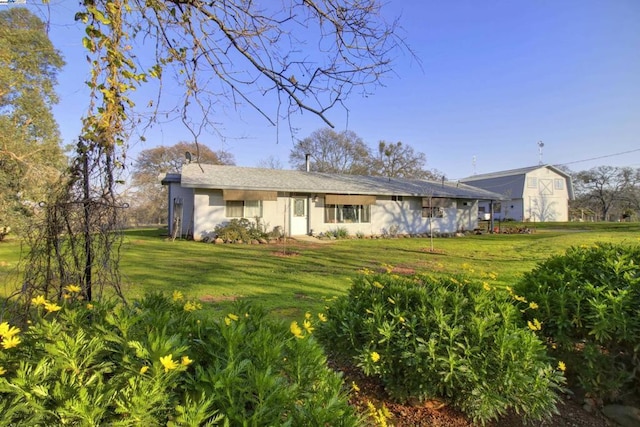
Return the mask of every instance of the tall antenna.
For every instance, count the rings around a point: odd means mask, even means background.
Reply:
[[[472,158],[473,174],[474,175],[476,175],[476,158],[475,154]]]
[[[544,143],[542,141],[538,141],[538,145],[539,157],[539,165],[542,165],[543,163],[543,159],[542,161]]]

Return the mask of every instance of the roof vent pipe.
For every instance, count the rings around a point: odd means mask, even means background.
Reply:
[[[305,155],[305,168],[306,172],[310,172],[310,154],[308,153],[306,154]]]

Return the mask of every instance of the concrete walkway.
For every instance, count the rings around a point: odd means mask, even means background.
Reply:
[[[326,244],[331,243],[334,241],[327,239],[319,239],[316,237],[311,236],[307,235],[297,235],[295,236],[291,236],[291,239],[301,242],[309,243]]]

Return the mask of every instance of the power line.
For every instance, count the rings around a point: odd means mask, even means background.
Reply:
[[[579,163],[607,158],[631,153],[638,152],[640,151],[640,147],[639,149],[630,150],[622,152],[596,157],[586,159],[563,163],[555,164],[555,166],[565,166],[573,164]]]

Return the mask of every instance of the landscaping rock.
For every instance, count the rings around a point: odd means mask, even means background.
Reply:
[[[602,411],[605,416],[619,425],[625,427],[640,427],[640,409],[631,406],[619,405],[607,405],[603,407]]]
[[[214,244],[223,244],[224,242],[224,240],[218,237],[214,240],[213,241]]]

